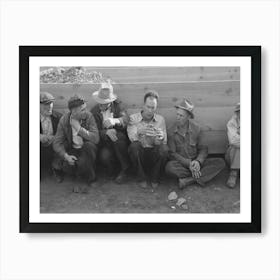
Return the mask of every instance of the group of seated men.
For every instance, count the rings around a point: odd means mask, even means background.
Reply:
[[[117,170],[116,183],[125,183],[131,165],[136,175],[135,179],[141,187],[146,188],[150,185],[154,189],[158,187],[161,174],[165,171],[167,175],[177,178],[180,189],[194,183],[203,186],[214,177],[226,166],[223,158],[208,158],[208,148],[200,143],[201,128],[194,120],[193,110],[194,106],[189,100],[185,99],[175,106],[176,112],[176,121],[167,134],[164,117],[156,113],[159,96],[157,92],[152,90],[145,94],[143,107],[136,113],[129,116],[122,103],[114,93],[111,83],[102,83],[100,89],[91,95],[97,104],[89,111],[83,97],[78,95],[72,96],[67,103],[69,111],[63,115],[53,110],[54,97],[49,92],[41,92],[40,97],[40,149],[41,169],[45,167],[51,167],[57,181],[62,183],[65,173],[69,173],[76,179],[83,180],[84,184],[76,184],[73,192],[85,192],[96,182],[96,167],[100,165],[104,166],[108,175]],[[232,117],[227,126],[229,145],[225,158],[230,167],[230,174],[226,184],[234,189],[239,174],[240,164],[239,154],[240,150],[240,108],[238,104]]]

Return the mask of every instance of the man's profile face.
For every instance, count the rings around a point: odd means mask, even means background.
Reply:
[[[73,108],[72,107],[71,113],[72,117],[77,120],[81,120],[85,118],[87,110],[86,108],[86,104],[85,103],[77,107]]]
[[[152,97],[148,97],[145,102],[143,108],[143,116],[146,118],[151,119],[154,115],[157,108],[157,99]]]
[[[180,108],[176,108],[176,120],[177,124],[181,126],[185,125],[188,121],[190,117],[190,114],[185,110]]]
[[[40,103],[40,113],[45,116],[49,116],[52,115],[53,107],[53,102],[49,102],[51,103]]]

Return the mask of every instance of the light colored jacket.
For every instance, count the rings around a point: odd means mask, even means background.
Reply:
[[[227,133],[229,144],[229,145],[237,147],[240,147],[240,120],[235,113],[228,122],[227,125]]]

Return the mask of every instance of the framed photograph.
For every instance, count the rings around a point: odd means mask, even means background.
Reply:
[[[20,86],[19,90],[20,108],[20,232],[83,232],[126,233],[245,232],[261,232],[261,46],[19,46]]]

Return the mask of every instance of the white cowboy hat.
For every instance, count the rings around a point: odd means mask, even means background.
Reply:
[[[113,92],[113,87],[111,84],[107,83],[102,83],[100,89],[97,91],[93,92],[93,94],[92,95],[95,101],[100,104],[107,104],[112,102],[116,100],[117,98],[117,97]]]

